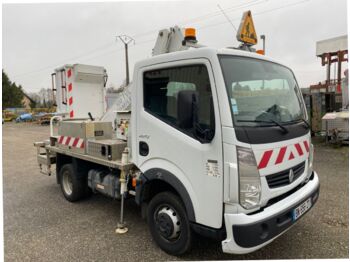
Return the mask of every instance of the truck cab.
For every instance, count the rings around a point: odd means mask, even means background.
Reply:
[[[131,127],[132,141],[132,161],[142,172],[143,188],[153,181],[163,181],[157,187],[169,185],[179,194],[186,211],[191,227],[196,231],[222,239],[223,252],[231,253],[248,253],[264,246],[286,230],[302,215],[312,207],[318,198],[319,180],[312,167],[313,148],[303,99],[293,72],[287,67],[265,56],[249,52],[227,48],[223,49],[213,49],[207,47],[158,55],[137,63],[134,71]],[[158,232],[165,241],[173,241],[164,232],[176,228],[176,223],[182,219],[170,214],[163,214],[163,220],[171,226],[158,226]],[[155,213],[154,217],[161,219],[163,213]],[[140,198],[144,197],[141,191],[135,191],[140,194]]]

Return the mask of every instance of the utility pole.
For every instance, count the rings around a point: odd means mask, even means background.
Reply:
[[[129,70],[128,53],[128,45],[132,42],[136,43],[135,42],[135,41],[132,37],[125,35],[119,35],[118,34],[117,39],[119,38],[124,44],[125,50],[126,69],[126,86],[129,85],[130,81],[129,76]]]

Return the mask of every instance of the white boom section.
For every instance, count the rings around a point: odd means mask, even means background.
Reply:
[[[173,28],[160,30],[156,42],[155,46],[152,51],[153,56],[166,53],[170,53],[175,51],[179,51],[188,49],[188,47],[184,46],[182,43],[184,39],[183,30],[177,26],[174,26]]]
[[[167,53],[171,53],[173,52],[187,50],[192,47],[195,48],[204,47],[204,46],[197,44],[197,40],[185,40],[184,33],[183,33],[185,29],[175,26],[168,29],[164,29],[160,30],[157,38],[156,43],[152,51],[152,55],[154,56]]]

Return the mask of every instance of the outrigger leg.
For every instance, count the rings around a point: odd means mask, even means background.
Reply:
[[[128,230],[128,229],[124,220],[124,205],[126,188],[127,188],[125,175],[125,171],[121,171],[120,179],[121,191],[121,201],[120,216],[120,220],[118,224],[117,225],[116,233],[119,234],[123,234],[127,232]]]
[[[120,216],[120,220],[118,224],[117,225],[116,233],[119,234],[123,234],[128,232],[128,229],[124,220],[124,203],[126,195],[127,189],[127,175],[125,170],[123,169],[121,170],[120,179],[120,185],[121,201]],[[126,164],[128,161],[128,149],[126,148],[122,154],[122,164]]]

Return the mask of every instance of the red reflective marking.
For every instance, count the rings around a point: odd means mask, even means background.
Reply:
[[[72,90],[72,84],[71,82],[68,86],[68,92],[71,92]]]
[[[70,68],[67,72],[67,77],[70,78],[72,73]]]
[[[67,137],[67,139],[65,143],[65,145],[69,145],[69,143],[71,139],[71,137]]]
[[[75,138],[75,139],[72,146],[75,147],[76,147],[77,143],[79,142],[79,138]]]
[[[258,166],[258,169],[261,169],[266,167],[270,159],[273,152],[273,150],[268,150],[270,151],[265,151],[261,160]]]
[[[84,142],[83,142],[80,147],[80,148],[84,148]]]
[[[73,118],[74,116],[74,111],[72,111],[74,110],[70,111],[70,117]]]
[[[307,152],[309,152],[309,148],[308,141],[304,141],[303,143],[304,143],[305,148]]]
[[[60,138],[58,142],[60,144],[62,144],[64,137],[65,136],[60,136]]]
[[[72,105],[73,101],[73,97],[70,97],[69,100],[69,105]]]
[[[294,145],[296,146],[295,147],[297,150],[299,155],[302,156],[303,154],[302,148],[301,147],[299,143],[298,143]]]
[[[277,158],[275,164],[278,164],[282,162],[286,152],[287,147],[282,147],[280,150]]]
[[[289,157],[288,160],[291,160],[295,158],[293,153],[291,152]]]

